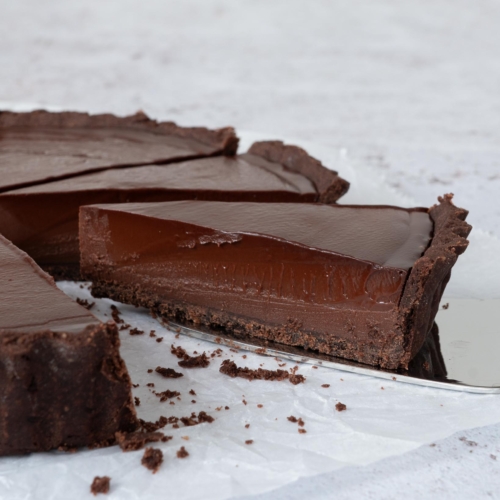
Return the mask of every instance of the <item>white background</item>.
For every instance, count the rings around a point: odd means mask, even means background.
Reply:
[[[442,192],[455,192],[457,204],[469,208],[471,224],[500,237],[500,24],[500,3],[494,0],[364,1],[163,0],[147,1],[0,0],[0,100],[5,107],[27,102],[95,112],[133,113],[140,108],[156,118],[171,119],[186,125],[231,126],[276,137],[334,147],[354,169],[370,167],[401,195],[427,206]],[[405,498],[437,497],[442,498],[499,497],[500,424],[455,435],[439,443],[370,466],[346,468],[314,478],[305,479],[260,498]],[[471,448],[458,439],[463,434],[479,444]]]

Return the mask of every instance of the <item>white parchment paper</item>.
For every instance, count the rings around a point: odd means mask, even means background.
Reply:
[[[154,422],[160,415],[181,417],[204,410],[215,418],[214,423],[174,429],[169,425],[162,430],[174,437],[170,442],[152,445],[162,449],[166,461],[155,475],[140,465],[142,451],[124,453],[117,447],[74,453],[55,452],[0,459],[0,499],[90,499],[90,485],[95,475],[111,476],[110,498],[147,500],[159,498],[190,499],[194,498],[221,499],[271,490],[302,477],[329,471],[348,465],[362,465],[405,452],[463,429],[500,422],[500,399],[496,396],[471,394],[420,387],[301,364],[298,372],[306,376],[305,384],[294,386],[287,382],[248,381],[230,378],[218,372],[222,359],[232,359],[240,366],[274,368],[285,361],[249,353],[235,352],[223,347],[223,355],[213,359],[207,369],[180,369],[170,350],[171,344],[180,345],[190,353],[212,352],[219,346],[184,337],[177,338],[142,310],[118,304],[124,321],[147,333],[132,337],[126,329],[121,333],[122,353],[134,383],[140,385],[132,391],[140,400],[139,417]],[[491,267],[494,255],[500,255],[500,242],[478,228],[471,234],[471,247],[459,261],[447,291],[448,296],[487,298],[500,296],[499,266]],[[398,195],[381,179],[367,169],[351,165],[347,154],[308,143],[307,149],[353,182],[345,203],[375,203],[413,205],[412,201]],[[110,300],[93,300],[87,288],[71,282],[60,282],[60,288],[73,298],[79,297],[97,302],[92,311],[103,320],[111,319]],[[181,392],[181,398],[161,403],[145,384],[154,382],[156,391],[175,390]],[[155,373],[148,374],[147,370],[159,366],[170,367],[184,373],[184,378],[165,379]],[[287,420],[290,415],[304,419],[306,433],[300,434],[298,425]],[[190,456],[179,460],[175,453],[183,445]],[[246,144],[260,136],[243,133],[243,151]],[[334,409],[338,400],[348,406],[341,414]],[[157,338],[149,337],[150,330],[155,330]],[[466,204],[464,200],[456,200],[458,204]],[[295,366],[288,362],[285,369]]]

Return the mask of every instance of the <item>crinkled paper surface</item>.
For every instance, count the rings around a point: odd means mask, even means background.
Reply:
[[[233,359],[238,366],[276,368],[285,361],[222,347],[222,356],[212,358],[209,368],[183,369],[177,365],[178,360],[170,351],[171,344],[183,346],[189,354],[214,351],[220,346],[185,337],[165,329],[144,310],[117,304],[125,322],[144,331],[143,335],[130,335],[128,330],[121,331],[122,353],[134,383],[140,385],[132,391],[140,400],[139,417],[153,422],[162,415],[180,417],[204,411],[216,418],[214,422],[176,429],[169,425],[162,430],[174,438],[167,443],[153,444],[163,450],[165,462],[154,476],[140,464],[142,451],[124,453],[117,447],[74,453],[55,452],[0,459],[0,499],[90,499],[90,485],[95,475],[111,476],[110,498],[147,500],[167,497],[179,500],[197,498],[222,499],[268,491],[305,476],[315,475],[350,465],[365,465],[387,457],[397,455],[465,429],[500,422],[499,396],[470,394],[415,386],[308,365],[300,365],[298,372],[306,377],[306,383],[294,386],[288,382],[250,381],[230,378],[218,372],[223,359]],[[499,297],[499,269],[483,268],[500,249],[499,241],[476,228],[471,235],[471,248],[460,258],[447,292],[447,296],[484,298]],[[346,203],[375,203],[413,205],[412,201],[399,196],[370,171],[354,170],[345,155],[336,151],[305,144],[309,150],[352,182],[351,192],[345,199]],[[102,320],[111,319],[110,300],[92,298],[87,288],[71,282],[60,282],[60,288],[73,298],[80,297],[97,303],[91,310]],[[146,371],[158,366],[173,368],[185,374],[181,379],[167,379]],[[146,383],[154,383],[156,391],[177,390],[182,396],[161,403]],[[306,433],[298,433],[299,426],[287,420],[290,415],[304,419]],[[175,453],[183,445],[190,456],[179,460]],[[337,412],[334,405],[339,401],[347,405],[347,411]],[[257,137],[253,134],[243,134],[244,144]],[[291,369],[294,364],[287,361],[284,369]],[[155,330],[156,337],[149,337],[150,330]]]

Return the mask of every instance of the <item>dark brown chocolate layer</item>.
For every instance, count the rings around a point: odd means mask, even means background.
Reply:
[[[237,335],[250,335],[291,345],[297,345],[368,364],[391,368],[406,367],[411,357],[420,347],[430,327],[423,319],[434,311],[422,306],[415,319],[411,310],[400,308],[400,302],[409,296],[407,277],[413,275],[437,248],[438,261],[448,257],[448,274],[454,260],[441,245],[443,241],[450,241],[449,225],[440,223],[445,213],[452,225],[465,214],[451,204],[450,198],[446,198],[429,211],[435,222],[433,240],[425,251],[432,232],[432,224],[426,212],[388,207],[363,207],[281,204],[265,204],[184,202],[86,207],[81,208],[81,232],[82,272],[94,282],[93,293],[97,296],[108,296],[120,301],[148,307],[165,318],[223,328]],[[420,287],[413,295],[413,305],[427,304],[435,295],[419,296],[420,290],[429,290],[428,275],[419,273]]]
[[[125,365],[120,357],[118,332],[115,323],[102,324],[83,307],[74,302],[57,289],[52,279],[47,275],[24,253],[0,236],[0,370],[0,455],[21,454],[58,448],[69,449],[85,446],[100,446],[113,443],[115,432],[134,430],[137,425],[131,394],[130,380]]]
[[[0,192],[22,187],[44,183],[56,179],[71,177],[95,171],[137,165],[155,164],[223,154],[232,156],[236,153],[238,140],[232,128],[213,130],[202,128],[188,128],[180,127],[171,122],[157,122],[150,119],[142,112],[126,117],[117,117],[113,115],[92,115],[74,112],[51,113],[46,111],[36,111],[28,113],[16,113],[5,111],[0,113]]]
[[[320,165],[309,179],[308,162],[314,161],[305,155],[302,174],[300,162],[296,162],[294,171],[278,163],[273,163],[256,155],[245,154],[235,157],[219,156],[159,166],[155,165],[123,169],[113,169],[15,190],[0,194],[0,232],[33,257],[39,265],[59,279],[79,279],[78,210],[81,205],[108,203],[169,201],[186,199],[236,201],[281,202],[314,202],[323,197],[315,185],[322,171],[326,178],[333,173]]]

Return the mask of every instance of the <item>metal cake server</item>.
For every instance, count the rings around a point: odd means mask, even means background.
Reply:
[[[335,369],[413,384],[458,391],[487,394],[500,393],[500,363],[498,359],[500,352],[500,299],[481,300],[469,299],[445,299],[436,317],[438,328],[433,330],[434,336],[421,350],[411,364],[408,371],[395,371],[381,369],[299,348],[291,347],[258,339],[240,338],[218,330],[212,330],[208,328],[188,326],[169,321],[163,321],[164,326],[188,336],[261,354],[290,360],[299,363],[308,363]]]

